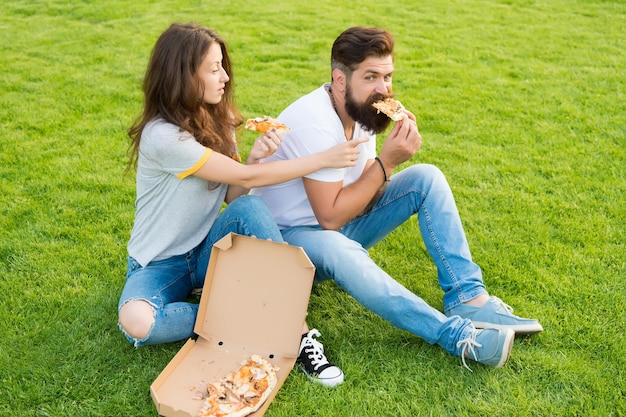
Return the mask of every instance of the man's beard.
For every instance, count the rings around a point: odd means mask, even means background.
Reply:
[[[375,102],[393,96],[375,93],[371,96],[363,103],[358,103],[353,100],[350,84],[347,82],[345,96],[345,109],[349,116],[364,128],[372,133],[377,134],[386,130],[392,120],[384,113],[380,113],[371,105]]]

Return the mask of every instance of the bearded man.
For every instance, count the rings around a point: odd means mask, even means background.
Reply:
[[[299,179],[276,185],[259,188],[251,191],[264,199],[272,212],[286,242],[303,248],[316,268],[315,283],[331,279],[364,306],[392,324],[443,348],[450,354],[491,366],[500,367],[505,365],[509,357],[515,334],[527,334],[543,331],[537,320],[516,317],[509,306],[487,292],[480,267],[473,262],[452,192],[442,172],[431,164],[414,164],[394,174],[396,168],[413,157],[422,143],[414,115],[406,110],[402,120],[395,123],[376,156],[376,134],[386,131],[391,120],[372,106],[373,102],[392,96],[392,77],[394,72],[393,37],[385,29],[354,27],[346,30],[334,41],[331,54],[331,81],[291,104],[277,118],[291,128],[279,149],[268,160],[290,159],[325,150],[347,140],[366,137],[370,140],[361,144],[356,166],[343,169],[323,169]],[[438,271],[438,282],[443,291],[444,312],[438,311],[398,282],[373,262],[366,251],[414,215],[417,214],[421,237]],[[329,366],[320,343],[304,334],[299,360],[308,375],[319,379],[318,370]],[[311,346],[318,342],[317,351]]]

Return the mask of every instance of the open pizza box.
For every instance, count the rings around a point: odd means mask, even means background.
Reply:
[[[230,233],[220,240],[213,247],[201,298],[198,315],[194,330],[198,340],[189,339],[152,384],[150,388],[152,398],[160,415],[168,417],[180,417],[197,416],[204,400],[193,399],[196,386],[203,381],[207,383],[219,380],[228,373],[237,369],[242,361],[254,354],[259,354],[280,369],[277,374],[278,382],[267,401],[250,416],[259,417],[263,415],[295,364],[297,356],[315,270],[309,259],[301,248],[285,244]]]

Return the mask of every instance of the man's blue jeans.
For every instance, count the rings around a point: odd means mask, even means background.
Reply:
[[[423,241],[437,268],[439,283],[444,292],[444,311],[486,292],[480,268],[472,261],[468,244],[451,190],[442,172],[433,165],[419,164],[407,168],[393,176],[381,198],[368,213],[358,217],[337,231],[323,230],[319,227],[301,226],[282,229],[283,238],[290,244],[303,247],[316,268],[315,282],[332,279],[364,306],[396,326],[419,336],[431,344],[438,344],[451,354],[460,355],[455,343],[468,337],[472,327],[469,320],[458,317],[447,317],[400,284],[374,263],[366,251],[416,213]]]
[[[260,198],[255,196],[243,196],[230,203],[217,218],[208,235],[202,243],[188,253],[152,262],[145,266],[140,265],[134,258],[129,257],[126,280],[119,302],[118,310],[129,300],[143,300],[151,304],[155,312],[155,323],[147,336],[140,340],[125,335],[136,347],[144,345],[171,342],[185,339],[192,336],[198,309],[198,304],[185,301],[192,290],[203,286],[213,244],[230,232],[279,242],[283,241],[281,234],[268,208]]]

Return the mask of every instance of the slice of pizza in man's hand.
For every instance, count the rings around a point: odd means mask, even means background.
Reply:
[[[290,130],[289,127],[277,120],[269,116],[260,117],[252,118],[247,120],[245,126],[246,129],[258,132],[263,134],[269,130],[274,129],[280,133],[284,133]]]
[[[377,109],[379,113],[382,112],[394,121],[399,121],[403,119],[405,109],[403,105],[399,101],[392,98],[387,98],[373,103],[372,106]]]

